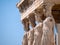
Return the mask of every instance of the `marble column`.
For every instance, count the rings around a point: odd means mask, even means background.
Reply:
[[[41,42],[43,31],[42,29],[43,25],[44,24],[40,23],[34,28],[34,38],[33,45],[41,45]]]
[[[24,28],[25,31],[29,31],[30,30],[29,26],[29,22],[28,18],[23,19],[22,21]]]
[[[28,31],[27,36],[28,41],[28,45],[33,45],[34,35],[34,29],[30,29],[32,30]]]
[[[43,22],[43,33],[41,43],[41,45],[55,45],[54,34],[54,28],[55,22],[53,18],[51,17],[47,17]]]
[[[27,33],[28,32],[25,32],[23,37],[22,44],[23,45],[28,45]]]

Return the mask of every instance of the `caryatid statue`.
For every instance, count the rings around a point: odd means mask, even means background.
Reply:
[[[28,18],[26,18],[22,20],[23,26],[24,24],[24,29],[25,31],[29,31],[30,30],[29,26],[29,22]]]
[[[34,38],[33,45],[41,45],[41,42],[43,31],[42,29],[43,25],[42,23],[38,23],[40,24],[38,25],[34,28]]]
[[[27,32],[27,33],[28,45],[33,45],[34,37],[34,29],[31,30]]]
[[[23,37],[22,44],[23,45],[28,45],[27,33],[28,32],[25,32]]]
[[[35,15],[36,14],[32,13],[28,16],[29,22],[30,25],[31,23],[31,27],[34,28],[36,26],[35,19]]]
[[[43,20],[47,17],[44,15],[43,8],[38,8],[34,11],[35,17],[35,18],[38,23],[43,22]]]
[[[55,45],[54,34],[54,28],[55,22],[53,18],[54,17],[47,17],[43,22],[43,33],[41,43],[41,45]]]

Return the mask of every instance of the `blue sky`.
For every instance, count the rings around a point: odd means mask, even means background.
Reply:
[[[0,0],[0,45],[22,45],[22,41],[23,33],[24,33],[23,26],[21,22],[20,17],[21,16],[16,6],[16,3],[20,1],[21,0]]]

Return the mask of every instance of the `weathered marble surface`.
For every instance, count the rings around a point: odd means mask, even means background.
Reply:
[[[23,40],[23,43],[21,44],[26,45],[55,45],[54,34],[54,28],[55,22],[53,18],[54,17],[47,17],[43,22],[42,24],[42,22],[37,25],[32,29],[26,32],[25,32]]]
[[[54,36],[54,31],[53,33],[55,21],[54,20],[52,17],[48,17],[44,20],[43,25],[43,33],[42,38],[41,45],[55,45]]]
[[[41,24],[40,22],[39,25],[37,25],[34,29],[34,38],[33,45],[41,45],[41,40],[43,32],[42,28],[43,26],[42,22]]]
[[[31,13],[29,17],[28,15],[29,23],[30,23],[32,28],[36,26],[35,19],[35,14],[33,12],[32,15]]]
[[[57,6],[55,5],[59,5],[58,7],[59,7],[60,7],[60,2],[60,0],[22,0],[20,4],[20,1],[17,5],[18,8],[22,15],[21,14],[21,19],[24,26],[25,33],[24,34],[22,45],[55,45],[54,34],[54,30],[53,32],[54,29],[53,28],[56,20],[57,24],[58,22],[59,24],[60,20],[58,15],[60,14],[59,11],[56,10],[56,9],[59,9],[60,11],[60,8],[59,8],[57,8]],[[54,9],[54,15],[52,14],[53,6],[56,6],[55,9],[56,7],[55,11]],[[59,30],[60,29],[59,26],[60,26],[58,23],[57,28]],[[54,19],[51,17],[54,17],[55,18],[55,22]],[[30,27],[31,25],[32,29],[31,31]],[[60,38],[58,41],[59,44],[60,40]],[[34,14],[31,13],[35,12],[34,13]],[[60,37],[60,35],[57,36]],[[57,12],[58,12],[58,13],[57,14]],[[55,14],[56,14],[56,15],[55,16]],[[57,16],[58,17],[56,17],[56,16]],[[27,19],[27,17],[28,17],[28,18]],[[45,18],[46,18],[46,19],[45,20]],[[37,22],[39,23],[36,23]],[[42,24],[41,25],[41,23],[42,23]],[[38,25],[39,25],[39,26],[38,27]],[[59,34],[59,31],[58,32]]]
[[[22,19],[22,22],[24,26],[24,31],[29,31],[30,30],[29,25],[29,21],[26,17],[23,21]]]
[[[26,31],[24,34],[24,35],[22,43],[22,45],[28,45],[27,33]]]
[[[34,35],[34,29],[31,30],[27,33],[28,45],[33,45]]]

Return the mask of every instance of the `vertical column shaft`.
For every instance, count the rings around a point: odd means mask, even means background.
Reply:
[[[42,38],[41,45],[55,45],[54,35],[54,31],[52,30],[54,30],[54,26],[55,22],[53,18],[51,17],[47,17],[43,22],[43,33]]]
[[[34,38],[33,45],[41,45],[41,41],[43,32],[42,27],[43,26],[42,23],[38,23],[40,24],[38,25],[34,28]]]

